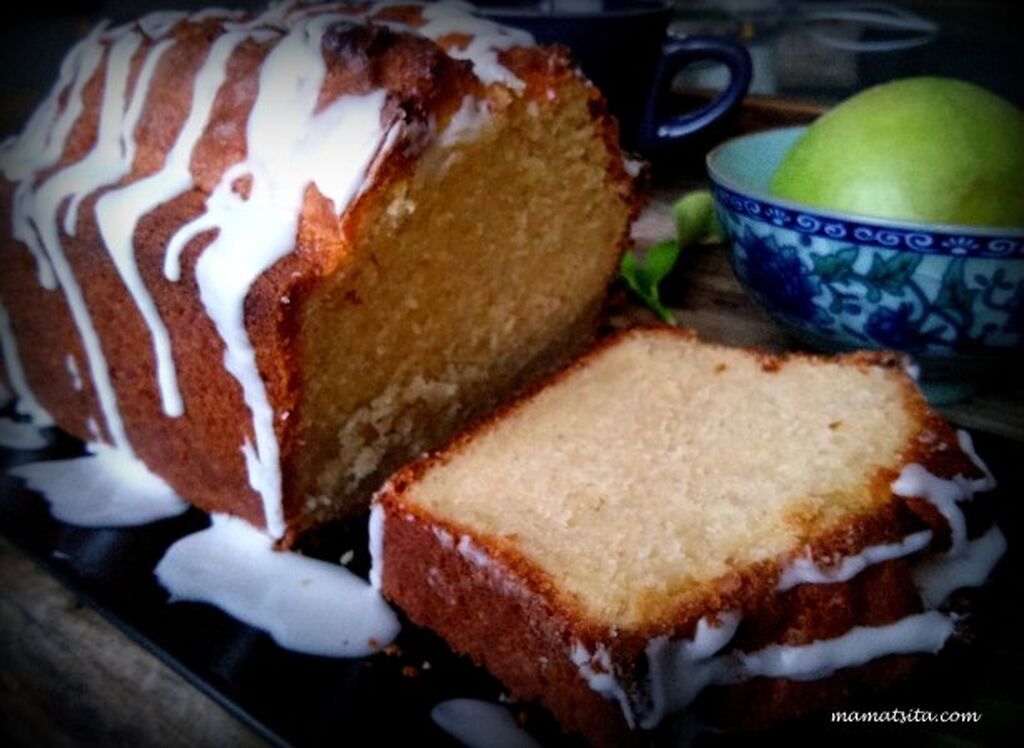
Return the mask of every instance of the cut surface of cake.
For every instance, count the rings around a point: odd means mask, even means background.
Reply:
[[[283,2],[255,15],[218,10],[154,14],[120,27],[98,26],[66,56],[58,82],[19,137],[6,141],[0,154],[0,251],[5,377],[26,409],[87,441],[108,444],[141,462],[206,511],[239,515],[287,544],[308,526],[361,510],[384,477],[586,343],[621,253],[636,205],[613,122],[598,91],[577,72],[561,49],[534,47],[528,35],[495,25],[449,4]]]
[[[964,534],[963,505],[992,482],[964,440],[929,409],[897,355],[861,353],[832,359],[799,355],[784,357],[702,343],[683,331],[638,329],[614,336],[532,392],[433,454],[397,472],[376,498],[371,522],[376,584],[417,623],[435,629],[457,650],[490,668],[518,697],[540,699],[568,729],[579,730],[593,743],[617,744],[633,729],[654,727],[666,714],[688,706],[707,685],[746,699],[744,713],[754,721],[798,713],[846,692],[853,682],[880,683],[903,674],[909,654],[938,651],[952,632],[951,618],[923,604],[918,561],[925,556],[966,560],[968,585],[982,582],[1001,552],[1003,536],[975,520]]]

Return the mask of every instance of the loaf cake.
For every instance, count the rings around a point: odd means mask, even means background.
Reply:
[[[534,47],[528,35],[478,19],[461,6],[408,3],[310,4],[285,1],[256,16],[219,10],[154,14],[124,26],[99,25],[66,56],[58,80],[21,135],[5,142],[0,153],[0,254],[0,322],[7,380],[26,411],[87,441],[106,443],[139,460],[200,508],[243,517],[286,545],[307,527],[363,509],[382,479],[587,342],[637,209],[631,177],[602,97],[559,48]]]
[[[621,332],[490,418],[392,476],[375,498],[371,514],[372,581],[416,623],[436,630],[451,646],[496,674],[517,698],[540,700],[568,730],[579,730],[594,745],[619,745],[696,701],[712,716],[718,704],[730,724],[756,725],[832,703],[855,687],[877,685],[903,676],[919,654],[938,651],[953,631],[953,618],[935,608],[956,587],[981,583],[1004,550],[1005,540],[971,496],[994,485],[964,434],[959,435],[929,409],[896,353],[856,353],[832,359],[798,354],[783,357],[707,344],[680,329],[656,328]]]

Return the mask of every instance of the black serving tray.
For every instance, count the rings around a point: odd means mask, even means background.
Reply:
[[[430,719],[431,708],[442,700],[464,696],[496,702],[504,691],[500,683],[465,658],[454,655],[438,637],[403,620],[403,630],[390,652],[359,659],[332,659],[288,652],[275,645],[269,636],[207,605],[169,602],[152,571],[169,545],[208,524],[205,515],[193,509],[179,517],[135,528],[90,530],[68,526],[51,518],[43,501],[5,473],[17,463],[81,455],[82,444],[56,431],[51,446],[38,452],[0,451],[0,531],[78,596],[270,743],[279,746],[337,745],[342,736],[344,745],[456,745]],[[982,722],[969,725],[909,724],[833,724],[829,712],[790,722],[765,733],[699,733],[696,745],[744,745],[770,742],[861,745],[867,740],[897,740],[906,744],[985,745],[1014,743],[1024,732],[1024,688],[1021,635],[1024,630],[1024,608],[1019,601],[1021,510],[1024,493],[1021,444],[976,434],[976,447],[1001,482],[994,497],[997,518],[1011,545],[988,587],[955,596],[953,605],[966,612],[966,634],[920,668],[912,680],[890,691],[864,695],[847,708],[865,710],[920,709],[982,712]],[[321,538],[311,554],[336,561],[347,549],[355,552],[350,568],[364,576],[368,565],[365,520],[359,520]],[[562,734],[551,717],[534,705],[514,704],[510,707],[544,746],[581,746],[579,739]],[[653,746],[675,743],[678,731],[666,730],[648,740]]]

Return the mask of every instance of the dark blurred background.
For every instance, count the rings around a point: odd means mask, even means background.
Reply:
[[[831,104],[871,84],[901,77],[928,74],[958,77],[980,84],[1024,107],[1023,3],[1018,0],[895,0],[886,3],[797,0],[677,0],[670,34],[711,33],[739,39],[749,47],[755,64],[752,92]],[[109,0],[36,0],[5,6],[0,41],[0,136],[15,132],[54,80],[63,52],[95,22],[105,17],[120,21],[157,9],[196,9],[213,4],[223,7],[264,7],[264,2],[181,0],[144,0],[122,4]],[[537,0],[490,2],[484,0],[481,5],[519,5],[535,10],[590,12],[597,8],[629,7],[627,0]],[[934,25],[934,33],[897,32],[877,22],[880,5],[917,16]],[[684,71],[677,80],[678,87],[712,89],[724,86],[725,72],[710,64],[698,64]],[[862,47],[882,46],[917,36],[916,45],[885,51],[865,51]]]

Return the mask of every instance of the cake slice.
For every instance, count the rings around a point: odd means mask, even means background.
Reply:
[[[835,358],[795,355],[783,357],[707,344],[678,329],[636,329],[612,337],[543,385],[447,446],[396,473],[376,497],[371,522],[375,584],[415,622],[438,631],[453,647],[491,670],[519,698],[539,699],[567,729],[581,731],[593,744],[618,744],[692,703],[707,686],[716,686],[707,703],[741,704],[744,722],[761,722],[827,704],[859,682],[880,683],[902,675],[912,661],[903,655],[938,651],[954,629],[951,618],[924,605],[917,585],[943,585],[935,565],[955,561],[968,570],[957,583],[979,584],[1002,552],[1002,535],[963,515],[965,502],[992,482],[968,444],[928,408],[897,354],[861,353]],[[928,556],[931,572],[914,580],[919,559]]]

